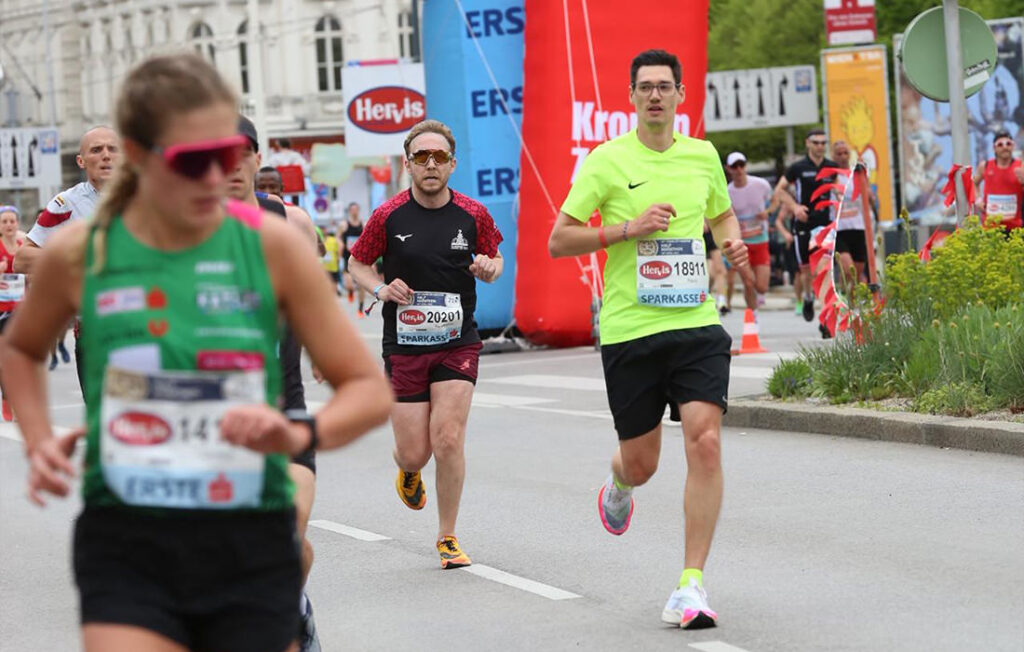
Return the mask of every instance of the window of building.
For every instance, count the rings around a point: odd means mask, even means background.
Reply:
[[[399,44],[399,56],[405,58],[410,56],[411,48],[411,39],[412,33],[411,24],[412,20],[411,11],[400,11],[398,14],[398,25],[397,29]]]
[[[199,22],[192,26],[189,32],[190,38],[197,53],[208,58],[211,64],[215,64],[215,46],[213,40],[213,31],[207,23]]]
[[[239,44],[239,62],[241,81],[241,89],[243,94],[249,94],[249,72],[247,42],[247,20],[241,23],[238,28]]]
[[[341,24],[334,16],[328,15],[319,19],[315,25],[318,84],[319,91],[336,91],[341,90],[341,83],[343,60],[343,54]]]

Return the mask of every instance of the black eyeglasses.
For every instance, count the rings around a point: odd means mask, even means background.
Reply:
[[[675,90],[681,87],[681,84],[675,84],[667,82],[657,83],[659,84],[645,83],[633,84],[634,91],[643,96],[650,96],[655,89],[659,92],[659,96],[667,96]]]
[[[418,165],[426,166],[431,158],[434,160],[437,165],[442,165],[450,162],[454,156],[446,150],[419,150],[409,155],[409,160]]]

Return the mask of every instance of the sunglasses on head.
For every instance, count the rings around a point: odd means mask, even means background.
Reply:
[[[233,171],[241,159],[244,148],[248,141],[245,136],[237,135],[231,137],[173,145],[165,148],[155,147],[152,151],[160,155],[171,170],[180,175],[190,179],[197,180],[204,177],[213,163],[218,163],[222,171],[227,174]]]
[[[445,164],[451,161],[453,157],[451,153],[445,150],[419,150],[409,155],[409,160],[418,165],[425,166],[432,157],[437,165]]]

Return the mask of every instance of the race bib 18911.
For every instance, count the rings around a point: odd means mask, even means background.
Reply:
[[[637,280],[637,300],[640,305],[671,308],[700,306],[707,297],[708,282],[706,261],[703,241],[694,239],[637,240],[636,276]]]
[[[100,449],[104,477],[108,486],[125,503],[137,506],[202,509],[258,507],[263,492],[265,455],[231,444],[221,438],[219,424],[226,411],[233,406],[264,403],[265,375],[263,370],[239,372],[170,372],[140,373],[109,366],[105,376],[101,402]]]
[[[432,345],[443,344],[460,337],[463,320],[463,314],[460,295],[456,293],[434,292],[422,292],[416,291],[411,304],[397,306],[397,344],[402,345]]]

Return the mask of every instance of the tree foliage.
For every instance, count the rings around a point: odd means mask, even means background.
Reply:
[[[708,71],[810,64],[820,68],[820,52],[825,46],[823,0],[711,0],[709,12]],[[780,169],[785,152],[785,128],[766,129],[711,133],[706,136],[723,153],[742,149],[751,160],[774,160]],[[879,0],[876,4],[876,21],[879,42],[887,46],[891,57],[892,35],[903,31],[915,16],[927,9],[941,4],[939,0]],[[960,0],[960,6],[973,10],[986,19],[1002,18],[1024,15],[1024,0]],[[812,125],[796,128],[795,146],[798,153],[803,149],[803,132]]]

